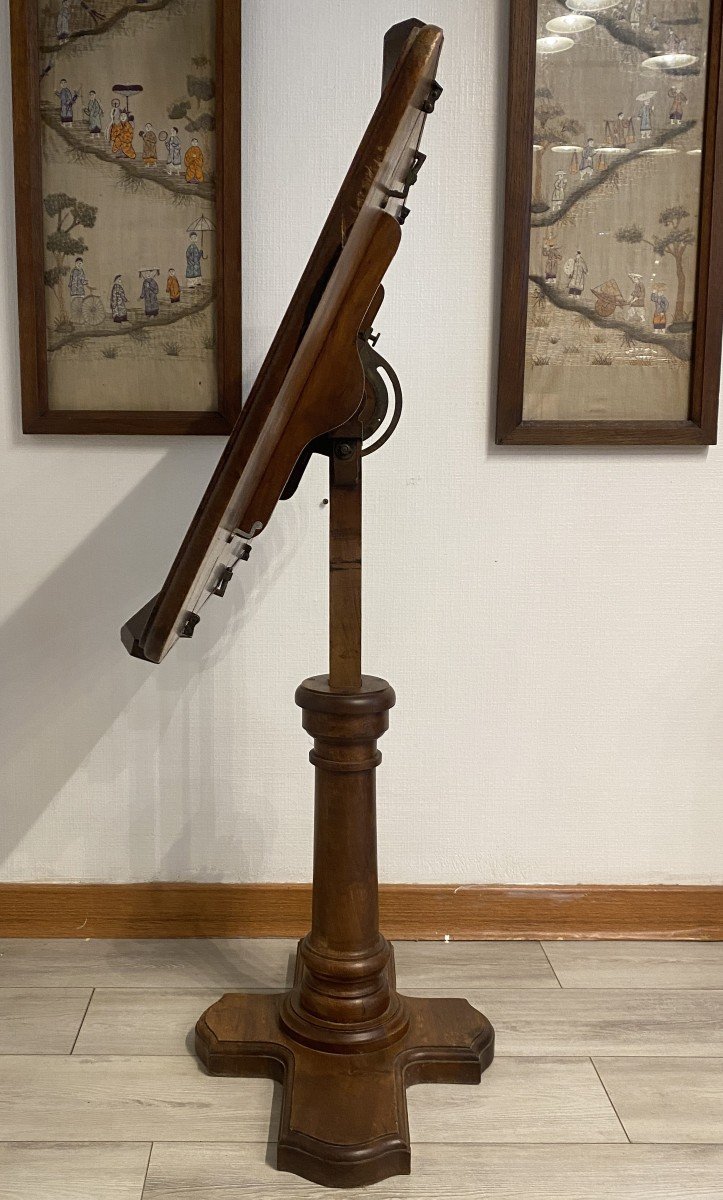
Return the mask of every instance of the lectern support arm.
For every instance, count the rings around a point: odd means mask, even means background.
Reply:
[[[353,691],[360,688],[362,672],[361,661],[362,515],[361,437],[334,437],[330,443],[329,464],[330,504],[329,509],[329,683],[332,690]]]

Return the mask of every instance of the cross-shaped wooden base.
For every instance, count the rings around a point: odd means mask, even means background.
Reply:
[[[493,1058],[494,1034],[490,1023],[464,999],[399,997],[409,1028],[394,1044],[369,1052],[343,1053],[320,1050],[299,1042],[283,1028],[284,994],[228,994],[224,996],[201,1017],[195,1030],[198,1056],[213,1075],[269,1077],[282,1083],[283,1096],[278,1143],[277,1167],[326,1186],[349,1187],[371,1184],[393,1175],[411,1173],[411,1151],[405,1088],[413,1083],[477,1083]],[[304,962],[297,957],[297,987]],[[393,962],[389,982],[394,996]]]

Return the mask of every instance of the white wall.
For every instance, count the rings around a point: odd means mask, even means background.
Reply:
[[[444,25],[447,35],[441,74],[446,90],[424,140],[429,158],[415,192],[400,254],[389,278],[379,349],[393,360],[405,387],[405,418],[390,446],[368,464],[366,491],[366,670],[386,675],[399,693],[380,774],[381,871],[387,881],[510,882],[722,882],[721,681],[723,458],[720,450],[517,450],[490,446],[498,338],[507,14],[504,0],[419,0],[414,14]],[[4,165],[0,237],[0,483],[2,738],[0,753],[0,877],[4,880],[303,880],[310,876],[312,772],[293,694],[297,682],[325,665],[325,480],[320,461],[310,470],[297,497],[283,506],[224,602],[208,606],[196,636],[156,668],[129,659],[118,638],[120,624],[157,589],[222,446],[218,440],[23,437],[20,431],[11,171]],[[385,27],[412,14],[408,0],[244,0],[246,385],[259,365],[375,101]],[[3,130],[11,125],[6,5],[0,19]]]

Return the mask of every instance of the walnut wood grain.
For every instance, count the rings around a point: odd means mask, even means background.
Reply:
[[[424,126],[442,41],[441,29],[422,25],[404,33],[403,48],[307,266],[238,421],[162,589],[147,614],[127,622],[123,641],[132,654],[157,663],[171,647],[188,619],[203,604],[223,567],[231,566],[228,536],[236,527],[251,533],[249,520],[265,523],[308,443],[351,417],[363,398],[361,389],[350,408],[352,377],[360,369],[355,340],[364,314],[375,298],[375,312],[381,297],[364,291],[365,280],[357,279],[366,303],[350,343],[348,326],[339,329],[348,344],[324,349],[326,384],[338,377],[336,402],[316,396],[312,387],[300,398],[300,409],[284,385],[294,366],[294,388],[300,384],[300,363],[321,353],[317,315],[323,306],[327,314],[341,302],[340,272],[348,274],[351,256],[364,247],[358,225],[368,235],[370,213],[399,219],[405,181]],[[262,453],[269,469],[264,482],[260,517],[252,513],[251,499]],[[291,407],[299,420],[283,423]]]
[[[540,885],[496,886],[443,884],[381,884],[380,889],[380,925],[389,938],[437,941],[447,936],[457,940],[548,939],[592,940],[603,939],[723,941],[723,885]],[[311,883],[199,883],[153,882],[117,884],[0,884],[0,938],[139,938],[296,938],[307,930],[311,913]]]
[[[315,769],[314,874],[310,931],[298,946],[294,984],[286,994],[227,994],[205,1011],[196,1025],[196,1052],[211,1074],[272,1077],[282,1084],[284,1095],[278,1139],[278,1167],[327,1186],[361,1186],[412,1170],[405,1088],[420,1082],[477,1083],[494,1056],[494,1032],[488,1020],[462,998],[404,997],[397,992],[392,947],[379,930],[375,773],[381,758],[376,742],[388,727],[388,712],[395,702],[394,692],[385,680],[363,675],[359,686],[333,687],[330,675],[306,679],[295,693],[306,731],[315,739],[310,759]],[[361,531],[344,507],[332,507],[332,546],[341,520],[345,553],[360,557]],[[336,632],[339,644],[349,641],[347,662],[356,659],[359,613],[355,609]]]

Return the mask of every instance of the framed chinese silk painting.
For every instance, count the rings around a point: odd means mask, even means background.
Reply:
[[[15,176],[23,426],[26,433],[229,433],[240,406],[240,6],[237,0],[10,0],[14,115]]]
[[[723,301],[723,123],[720,117],[721,0],[511,0],[507,182],[497,432],[497,443],[711,444],[716,438]]]

